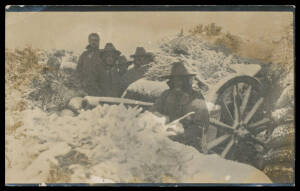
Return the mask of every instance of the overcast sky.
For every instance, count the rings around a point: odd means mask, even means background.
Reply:
[[[258,38],[261,36],[275,36],[279,34],[282,27],[291,22],[293,17],[291,12],[6,12],[6,47],[9,48],[23,47],[27,44],[37,48],[48,49],[54,48],[72,50],[76,52],[82,52],[87,44],[87,37],[90,32],[97,32],[100,34],[101,42],[100,46],[102,49],[106,42],[111,42],[126,56],[132,54],[137,46],[143,46],[147,49],[154,50],[158,41],[165,36],[177,34],[182,27],[186,32],[195,25],[200,24],[206,24],[214,22],[218,25],[222,26],[225,31],[229,31],[234,34],[244,35],[250,38]]]

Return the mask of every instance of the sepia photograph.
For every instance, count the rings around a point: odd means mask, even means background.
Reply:
[[[112,185],[117,183],[136,184],[201,184],[227,185],[242,184],[272,185],[276,184],[295,185],[295,179],[294,67],[295,57],[295,6],[285,6],[273,11],[262,7],[259,11],[247,10],[246,6],[240,10],[213,10],[209,8],[196,10],[147,10],[116,10],[112,7],[91,6],[93,11],[78,8],[55,11],[55,6],[23,6],[14,5],[6,7],[5,18],[5,185],[33,184],[43,186],[58,184]]]

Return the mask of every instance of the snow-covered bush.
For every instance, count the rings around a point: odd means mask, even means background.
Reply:
[[[28,96],[29,99],[33,101],[35,105],[47,111],[52,110],[60,110],[66,106],[71,98],[78,96],[82,96],[86,94],[80,90],[80,82],[79,82],[75,72],[76,64],[76,56],[64,50],[58,50],[48,54],[47,65],[43,69],[41,73],[38,77],[34,78],[31,84],[32,90]]]
[[[193,73],[196,73],[198,78],[209,84],[214,84],[224,77],[233,72],[228,66],[232,64],[238,63],[237,58],[231,55],[226,55],[222,52],[218,52],[212,49],[210,45],[206,43],[199,38],[195,36],[190,35],[190,36],[179,37],[174,39],[163,41],[161,47],[161,52],[156,53],[155,61],[145,75],[147,79],[154,80],[159,80],[161,76],[170,74],[172,63],[176,61],[183,61],[188,70]],[[185,53],[178,53],[178,51],[173,51],[180,49],[177,47],[183,47]]]
[[[234,52],[238,52],[239,48],[240,48],[241,40],[238,36],[233,35],[229,33],[225,33],[227,34],[220,36],[222,37],[217,38],[215,42],[216,45],[225,47],[233,51]]]
[[[269,179],[258,170],[247,165],[226,160],[216,155],[203,155],[193,148],[171,140],[165,135],[165,120],[155,116],[149,112],[142,113],[140,108],[126,107],[122,105],[100,105],[92,110],[83,111],[76,117],[68,116],[60,117],[55,114],[50,115],[40,110],[27,110],[22,113],[24,125],[17,129],[15,134],[6,136],[6,182],[11,183],[92,183],[100,183],[104,180],[116,183],[120,182],[124,183],[145,182],[153,183],[166,182],[184,182],[211,183],[215,182],[232,183],[270,183]]]

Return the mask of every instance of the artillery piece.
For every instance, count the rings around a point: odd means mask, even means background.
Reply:
[[[209,109],[210,115],[210,126],[207,132],[207,148],[210,153],[216,153],[225,159],[237,160],[241,162],[252,163],[254,160],[250,157],[257,156],[252,152],[262,152],[268,149],[267,143],[275,127],[274,120],[272,120],[271,112],[264,103],[265,99],[265,88],[256,76],[262,68],[257,64],[236,64],[231,67],[235,72],[212,87],[208,87],[208,92],[204,95]],[[142,79],[129,86],[121,98],[97,97],[93,97],[89,96],[84,98],[90,100],[94,105],[104,103],[114,104],[137,105],[146,109],[152,106],[154,102],[149,102],[160,96],[161,93],[168,88],[165,82],[154,82]],[[139,95],[132,93],[136,87],[143,89],[145,94],[151,94],[151,92],[155,92],[153,97],[147,101],[138,99],[142,96],[150,96],[148,95]]]

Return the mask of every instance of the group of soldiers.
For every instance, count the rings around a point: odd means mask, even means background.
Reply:
[[[149,64],[153,61],[153,54],[147,53],[143,47],[137,47],[135,54],[130,57],[134,57],[132,69],[127,69],[131,63],[127,61],[125,57],[121,56],[121,52],[115,49],[112,43],[107,43],[104,49],[100,50],[99,45],[100,39],[98,34],[92,33],[88,37],[89,44],[86,51],[80,56],[77,68],[80,80],[83,85],[83,90],[91,96],[120,97],[123,91],[133,82],[143,77],[148,68]],[[174,62],[172,68],[170,75],[162,77],[168,80],[169,89],[163,92],[161,96],[156,101],[151,109],[154,114],[166,117],[169,123],[191,112],[195,113],[180,121],[184,129],[184,134],[169,137],[175,141],[181,142],[194,147],[201,152],[207,152],[205,143],[206,139],[205,135],[209,125],[209,113],[202,93],[193,89],[192,84],[195,74],[189,73],[182,62]]]
[[[147,53],[143,47],[137,47],[135,54],[130,56],[133,58],[133,62],[128,62],[125,56],[121,55],[120,51],[116,49],[112,43],[107,43],[103,49],[99,49],[100,41],[100,36],[96,33],[91,33],[88,38],[89,44],[86,48],[87,50],[82,53],[79,59],[78,64],[76,70],[82,86],[82,88],[89,96],[95,96],[120,97],[125,89],[132,83],[137,80],[141,78],[145,72],[147,67],[149,63],[153,61],[153,57],[152,53]],[[132,68],[128,69],[130,65],[134,65]]]

